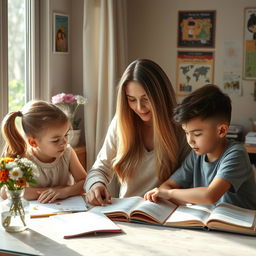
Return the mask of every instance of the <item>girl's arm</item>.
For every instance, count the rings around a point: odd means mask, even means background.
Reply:
[[[68,192],[71,195],[75,195],[84,193],[83,187],[86,177],[86,172],[84,168],[80,162],[73,148],[71,150],[70,167],[70,171],[73,177],[74,177],[75,183],[74,185],[70,186],[67,188]]]
[[[25,189],[24,196],[26,200],[37,200],[42,192],[47,191],[45,190],[53,189],[57,190],[58,189],[66,187],[64,186],[57,186],[55,187],[45,187],[41,188],[33,187],[26,187]]]
[[[77,195],[84,193],[83,187],[85,180],[86,176],[86,172],[82,165],[81,164],[73,148],[71,148],[70,165],[70,171],[75,181],[75,184],[70,186],[58,187],[46,188],[41,192],[37,192],[40,194],[38,198],[38,201],[42,203],[49,203],[53,202],[58,199],[61,199]]]

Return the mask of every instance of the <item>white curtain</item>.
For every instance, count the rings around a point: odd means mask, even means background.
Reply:
[[[108,126],[115,113],[117,85],[118,81],[126,66],[126,11],[125,0],[84,0],[84,16],[83,39],[83,88],[84,94],[88,99],[88,103],[85,108],[85,133],[87,156],[87,169],[89,170],[94,162],[104,140]]]

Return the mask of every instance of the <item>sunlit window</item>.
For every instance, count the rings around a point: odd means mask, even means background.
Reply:
[[[15,111],[20,110],[26,101],[26,88],[28,85],[26,79],[27,66],[26,59],[26,40],[27,36],[26,21],[26,0],[8,0],[8,105],[9,111]]]

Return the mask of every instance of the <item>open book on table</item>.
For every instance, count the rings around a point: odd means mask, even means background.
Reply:
[[[74,197],[65,198],[67,199],[58,200],[52,203],[46,203],[44,204],[37,201],[30,201],[30,215],[32,218],[35,217],[45,217],[53,215],[66,213],[75,212],[85,211],[88,209],[87,207],[83,196],[72,196]]]
[[[214,205],[194,205],[178,206],[166,200],[161,200],[157,203],[146,201],[140,197],[132,197],[128,198],[122,198],[120,199],[112,198],[112,204],[101,206],[96,206],[89,210],[91,212],[100,212],[111,218],[112,220],[125,221],[159,224],[161,225],[175,227],[199,228],[211,230],[217,230],[254,235],[256,236],[256,211],[242,208],[225,203],[222,203],[216,206]]]
[[[84,212],[80,212],[78,213],[69,214],[63,215],[59,215],[51,216],[50,218],[52,222],[53,227],[54,227],[62,234],[64,238],[72,238],[86,235],[90,234],[109,233],[118,233],[123,231],[112,221],[103,214],[102,213]]]

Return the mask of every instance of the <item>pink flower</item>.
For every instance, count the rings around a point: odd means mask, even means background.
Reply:
[[[65,93],[61,93],[59,94],[58,94],[52,97],[52,103],[54,104],[59,103],[64,101],[64,99]]]
[[[87,98],[84,97],[80,95],[76,95],[63,93],[61,93],[52,97],[52,103],[59,106],[67,115],[69,118],[73,126],[73,129],[78,129],[79,122],[81,121],[81,118],[76,119],[75,117],[79,106],[87,103]]]
[[[64,97],[64,102],[69,103],[71,104],[76,103],[76,99],[74,95],[72,94],[66,94]]]
[[[55,104],[60,103],[62,102],[71,104],[76,103],[76,99],[74,95],[73,94],[69,94],[61,93],[59,94],[58,94],[52,97],[52,103]]]

